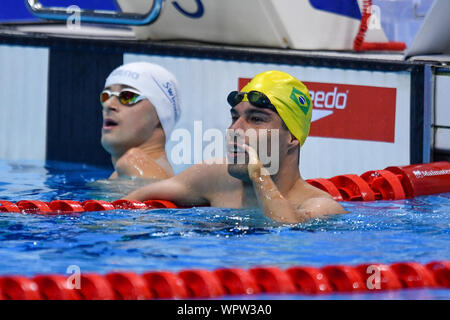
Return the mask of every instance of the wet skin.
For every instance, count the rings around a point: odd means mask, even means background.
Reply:
[[[241,208],[251,206],[259,206],[265,215],[274,220],[283,223],[299,223],[314,218],[337,214],[346,213],[341,205],[332,199],[330,195],[306,183],[301,177],[298,166],[299,148],[299,143],[282,124],[281,119],[275,112],[254,107],[249,102],[241,102],[231,110],[232,114],[232,123],[229,128],[234,130],[261,129],[268,129],[269,140],[273,129],[279,130],[279,171],[275,174],[270,175],[267,169],[260,162],[258,153],[253,147],[246,144],[246,139],[239,145],[233,141],[228,141],[227,158],[232,162],[240,153],[245,152],[246,164],[216,164],[214,160],[194,165],[175,177],[142,188],[130,194],[125,198],[142,201],[149,199],[167,199],[184,206],[209,205],[216,207]]]

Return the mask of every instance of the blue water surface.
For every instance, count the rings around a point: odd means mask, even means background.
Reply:
[[[450,260],[450,193],[397,201],[357,202],[341,203],[351,213],[322,220],[314,220],[303,224],[284,226],[265,218],[259,209],[194,208],[190,209],[165,209],[145,211],[119,210],[56,216],[48,216],[12,213],[0,213],[0,274],[20,274],[29,276],[51,273],[65,274],[70,264],[79,266],[82,272],[106,273],[119,270],[131,270],[139,273],[152,270],[178,271],[190,268],[203,268],[211,270],[223,267],[277,266],[284,269],[298,264],[319,267],[332,264],[389,263],[404,261],[416,261],[424,264],[436,260]],[[85,165],[56,162],[9,162],[0,160],[0,199],[9,201],[70,199],[79,201],[93,199],[115,200],[131,191],[136,181],[122,181],[117,184],[96,181],[108,178],[110,171]],[[450,290],[428,290],[404,290],[372,294],[345,294],[320,296],[284,295],[268,295],[257,298],[266,299],[450,299]]]

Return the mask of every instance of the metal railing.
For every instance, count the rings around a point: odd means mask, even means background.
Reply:
[[[106,10],[92,10],[78,9],[77,12],[79,15],[80,22],[109,24],[142,26],[150,24],[156,21],[160,14],[165,0],[154,0],[151,8],[147,14],[128,13]],[[66,21],[72,17],[74,12],[73,6],[69,7],[46,7],[41,4],[39,0],[24,0],[29,11],[35,16],[41,19],[50,20]]]

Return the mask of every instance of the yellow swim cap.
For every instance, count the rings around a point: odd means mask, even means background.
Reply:
[[[309,133],[312,111],[312,104],[309,92],[306,86],[300,81],[294,77],[284,72],[278,71],[266,71],[255,76],[242,90],[242,92],[249,92],[253,90],[264,93],[270,100],[277,110],[279,115],[289,130],[298,140],[302,147]],[[248,101],[246,95],[242,101]]]

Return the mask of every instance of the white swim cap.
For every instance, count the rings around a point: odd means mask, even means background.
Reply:
[[[154,106],[156,110],[166,136],[166,140],[170,138],[171,133],[180,116],[179,92],[178,83],[174,75],[161,66],[146,62],[137,62],[123,65],[114,70],[107,78],[105,84],[105,88],[114,85],[124,85],[132,87],[140,91],[143,95],[147,97]]]

